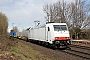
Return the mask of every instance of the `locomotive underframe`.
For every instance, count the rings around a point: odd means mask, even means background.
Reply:
[[[62,40],[58,41],[60,40],[56,40],[52,42],[54,43],[53,44],[56,48],[60,48],[61,46],[66,47],[68,47],[71,43],[71,41],[69,40]]]

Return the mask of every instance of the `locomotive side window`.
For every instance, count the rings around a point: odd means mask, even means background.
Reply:
[[[66,25],[53,25],[54,29],[54,31],[58,31],[67,30],[67,29]]]
[[[48,26],[48,31],[50,31],[50,28]]]

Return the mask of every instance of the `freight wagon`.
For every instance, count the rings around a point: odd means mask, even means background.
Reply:
[[[30,33],[29,34],[29,30],[23,30],[22,32],[18,32],[18,34],[17,38],[22,39],[26,41],[28,41],[28,37]]]

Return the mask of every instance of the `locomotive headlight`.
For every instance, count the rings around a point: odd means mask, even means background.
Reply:
[[[53,39],[57,40],[60,38],[56,37]]]
[[[57,39],[59,38],[54,38]]]

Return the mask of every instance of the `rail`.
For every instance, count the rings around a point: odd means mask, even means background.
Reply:
[[[88,40],[71,40],[71,42],[75,42],[80,43],[90,44],[90,41]]]

